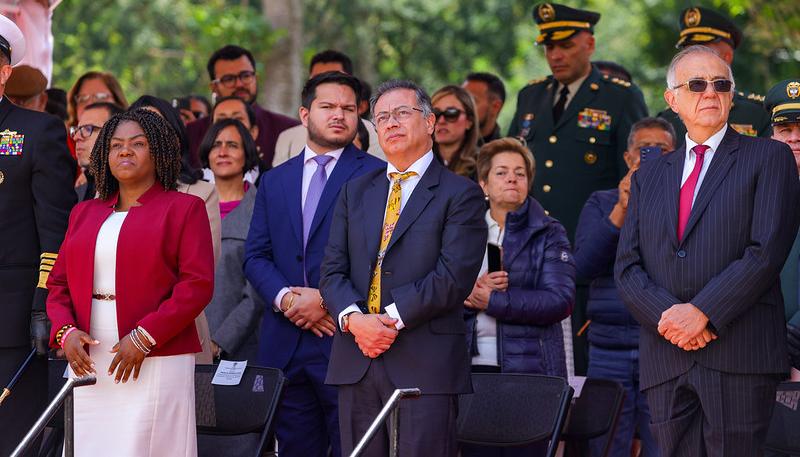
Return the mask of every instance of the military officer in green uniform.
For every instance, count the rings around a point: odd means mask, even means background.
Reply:
[[[617,78],[603,75],[591,63],[591,57],[595,49],[593,30],[600,17],[598,13],[576,9],[557,4],[544,3],[534,6],[533,17],[541,32],[535,42],[543,47],[552,75],[531,82],[519,92],[516,112],[508,135],[524,139],[536,158],[537,172],[532,194],[551,216],[560,220],[573,240],[579,213],[591,193],[597,190],[614,188],[628,170],[622,156],[627,147],[627,138],[631,125],[648,114],[641,91],[635,85]]]
[[[735,50],[740,45],[742,38],[742,32],[733,22],[716,11],[701,7],[691,7],[682,11],[680,18],[680,26],[681,30],[676,48],[680,49],[692,45],[701,45],[713,48],[728,65],[732,65]],[[729,115],[728,124],[742,135],[769,137],[771,132],[769,115],[764,107],[763,96],[738,90],[734,92],[733,102]],[[657,115],[671,123],[675,129],[678,141],[677,147],[683,144],[686,131],[685,127],[675,112],[668,108]]]
[[[771,116],[772,127],[773,131],[772,138],[785,143],[790,147],[800,170],[800,78],[796,78],[782,81],[771,88],[766,96],[765,105]],[[789,345],[790,359],[794,368],[800,370],[800,234],[798,234],[781,274],[781,284],[787,321],[787,332]]]
[[[13,22],[0,15],[0,313],[0,388],[8,383],[31,350],[32,343],[41,354],[46,354],[49,337],[48,323],[45,308],[47,276],[55,261],[67,227],[69,213],[76,200],[73,184],[76,164],[68,152],[64,124],[56,117],[14,106],[3,93],[13,68],[25,56],[25,45],[22,33]],[[0,407],[0,455],[9,455],[43,410],[47,400],[47,359],[42,356],[29,365],[12,392]]]

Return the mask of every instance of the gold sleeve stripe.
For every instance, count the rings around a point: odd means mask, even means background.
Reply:
[[[52,271],[53,266],[49,265],[41,265],[39,269],[41,271],[48,271],[46,272]]]
[[[49,259],[56,260],[58,255],[59,254],[55,253],[43,252],[40,256],[40,258],[45,259]]]
[[[51,259],[42,259],[40,263],[42,265],[54,265],[56,261]]]
[[[47,289],[47,285],[46,285],[49,275],[49,271],[40,271],[39,276],[39,281],[37,285],[38,288]]]

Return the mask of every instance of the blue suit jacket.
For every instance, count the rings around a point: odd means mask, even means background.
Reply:
[[[718,371],[732,373],[786,373],[789,367],[786,346],[784,312],[779,275],[798,229],[798,204],[800,200],[800,184],[794,160],[788,145],[772,140],[742,136],[729,127],[700,186],[681,242],[677,238],[677,230],[680,184],[686,151],[684,146],[644,167],[633,175],[628,210],[620,239],[615,267],[615,277],[623,300],[641,325],[640,344],[640,386],[644,389],[679,376],[696,363]],[[709,326],[719,337],[702,350],[684,351],[658,335],[657,326],[662,313],[676,303],[692,303],[709,318]]]
[[[469,372],[470,363],[465,336],[466,330],[463,318],[463,302],[472,289],[483,259],[488,232],[484,218],[485,206],[480,188],[473,182],[452,173],[434,160],[421,178],[401,213],[386,250],[381,272],[381,309],[394,302],[405,325],[390,348],[381,356],[391,381],[398,387],[419,387],[423,394],[453,394],[471,391]],[[384,171],[380,170],[349,182],[344,187],[339,198],[321,272],[320,288],[332,315],[336,316],[353,303],[365,303],[373,269],[376,261],[390,184]],[[344,385],[360,382],[371,362],[359,349],[352,334],[335,333],[326,383]]]
[[[274,298],[283,287],[304,285],[304,268],[309,287],[318,287],[320,265],[328,238],[334,205],[340,190],[346,181],[376,169],[385,170],[386,163],[350,145],[345,148],[328,179],[319,201],[310,232],[305,252],[303,252],[303,236],[301,195],[303,166],[303,154],[298,155],[265,174],[260,182],[245,249],[244,272],[250,282],[263,299],[266,305],[261,328],[259,355],[259,363],[270,367],[285,368],[295,351],[300,336],[303,331],[273,309]],[[319,338],[320,348],[326,356],[330,353],[331,337]]]

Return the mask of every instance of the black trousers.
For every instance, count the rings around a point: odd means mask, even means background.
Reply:
[[[21,378],[0,407],[0,456],[8,456],[16,447],[44,410],[47,404],[48,389],[47,362],[46,357],[36,357],[28,367]],[[0,348],[0,390],[8,384],[31,350],[29,346],[9,348]],[[29,455],[35,455],[34,451]]]
[[[692,368],[681,376],[645,390],[650,408],[651,418],[651,429],[657,443],[660,457],[755,457],[764,455],[762,449],[775,401],[776,389],[780,379],[778,375],[724,373],[695,364]]]
[[[399,457],[456,457],[458,453],[456,439],[457,395],[427,395],[423,394],[420,398],[401,400],[399,410],[399,434],[398,453]],[[395,389],[414,386],[394,386],[387,374],[382,357],[373,360],[363,379],[356,384],[339,386],[339,424],[341,436],[342,455],[349,455],[367,430]],[[366,457],[384,457],[388,454],[389,444],[389,429],[388,424],[380,430],[362,455]]]

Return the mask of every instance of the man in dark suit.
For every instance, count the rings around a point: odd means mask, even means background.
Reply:
[[[14,106],[2,92],[16,64],[25,56],[25,44],[22,33],[12,21],[0,15],[0,130],[0,241],[0,309],[3,317],[0,321],[0,388],[9,382],[29,353],[33,341],[42,356],[46,354],[49,334],[45,305],[47,294],[46,282],[56,258],[67,227],[69,213],[76,200],[73,184],[76,165],[66,148],[66,130],[56,117]],[[9,455],[43,410],[46,403],[47,383],[46,359],[42,357],[34,360],[16,386],[12,395],[4,400],[0,410],[0,455]]]
[[[704,46],[691,46],[677,54],[669,67],[665,100],[686,124],[685,146],[644,166],[633,175],[627,215],[618,248],[615,275],[623,300],[640,324],[640,386],[647,395],[651,413],[651,427],[662,456],[759,456],[766,434],[778,382],[788,371],[784,316],[779,274],[798,229],[800,184],[790,147],[775,141],[744,136],[726,125],[735,87],[730,67],[715,52]]]
[[[350,453],[395,388],[420,387],[423,397],[400,404],[399,451],[401,456],[456,456],[455,429],[457,394],[471,391],[462,301],[468,296],[479,271],[487,240],[484,197],[477,185],[446,170],[433,156],[431,136],[435,122],[429,96],[413,82],[392,80],[379,86],[371,104],[381,145],[390,165],[346,184],[339,197],[321,271],[321,292],[340,329],[335,335],[326,382],[339,386],[340,423],[343,453]],[[384,456],[388,449],[388,434],[384,427],[373,440],[364,455]]]
[[[377,169],[385,170],[385,162],[364,153],[351,145],[357,131],[359,82],[351,76],[329,71],[309,80],[303,90],[300,117],[310,133],[304,153],[293,158],[266,174],[260,183],[245,251],[244,273],[268,306],[264,315],[259,346],[259,364],[282,369],[288,380],[277,414],[276,429],[280,455],[290,457],[326,457],[330,446],[337,457],[340,453],[336,388],[324,384],[334,326],[318,290],[320,266],[332,219],[334,204],[341,188],[348,180]]]

